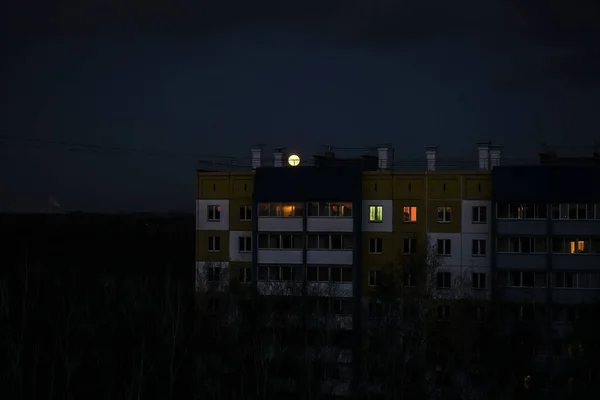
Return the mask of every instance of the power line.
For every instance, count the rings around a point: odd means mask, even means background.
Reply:
[[[43,139],[27,137],[19,137],[0,134],[0,139],[6,139],[12,141],[25,143],[30,145],[35,144],[49,145],[63,147],[68,147],[70,151],[89,151],[93,153],[100,153],[104,155],[133,154],[152,156],[176,158],[185,157],[190,157],[194,158],[202,164],[225,167],[250,168],[252,158],[248,156],[238,156],[240,157],[204,155],[200,153],[146,150],[135,147],[122,147],[102,145],[93,143],[85,143],[68,141]],[[465,162],[476,165],[477,161],[476,157],[463,157],[455,158],[439,157],[435,164],[439,167],[457,167],[463,165]],[[427,165],[427,161],[422,157],[408,158],[403,157],[395,160],[391,160],[390,166],[401,167],[423,167]],[[538,160],[534,158],[523,159],[503,158],[501,162],[506,165],[526,164],[530,165]],[[346,148],[331,146],[332,150],[365,150],[370,149],[367,147],[350,147]],[[268,156],[263,158],[263,163],[268,164],[271,160]],[[311,165],[310,160],[307,165]],[[41,147],[35,147],[37,150]]]

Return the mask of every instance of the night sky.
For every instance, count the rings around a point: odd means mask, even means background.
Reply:
[[[476,158],[476,142],[489,140],[505,145],[504,158],[534,158],[545,142],[565,153],[591,154],[594,139],[600,140],[600,1],[592,0],[563,1],[437,0],[287,0],[246,0],[137,2],[66,0],[60,3],[30,1],[8,6],[6,31],[2,118],[3,128],[0,134],[0,209],[46,209],[52,196],[64,210],[101,211],[194,211],[195,169],[200,158],[249,157],[252,144],[263,143],[269,154],[274,147],[294,148],[306,159],[322,145],[357,147],[392,142],[396,158],[424,158],[424,145],[438,144],[440,157]]]

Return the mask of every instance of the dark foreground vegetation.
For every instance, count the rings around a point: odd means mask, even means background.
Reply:
[[[341,397],[395,399],[595,399],[600,391],[599,356],[600,319],[597,306],[574,305],[562,310],[527,305],[493,306],[477,299],[439,299],[426,283],[428,273],[435,274],[434,264],[418,273],[410,263],[392,266],[380,274],[377,288],[367,293],[361,312],[328,287],[325,293],[307,293],[294,297],[273,292],[261,297],[232,277],[229,297],[208,284],[203,295],[194,295],[193,258],[193,234],[180,236],[163,228],[148,234],[146,219],[136,240],[127,240],[123,225],[108,225],[112,235],[89,232],[76,234],[40,228],[37,238],[8,237],[6,225],[2,228],[6,240],[0,285],[1,386],[5,389],[2,399],[152,399],[320,399]],[[360,316],[361,328],[350,329],[342,321]],[[560,342],[548,335],[554,328],[564,331]],[[558,313],[563,323],[555,323]]]

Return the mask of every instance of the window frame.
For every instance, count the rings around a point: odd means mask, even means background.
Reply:
[[[238,239],[238,252],[241,253],[251,253],[252,251],[252,236],[239,236]],[[243,247],[242,245],[243,242]]]
[[[452,273],[449,271],[438,271],[436,274],[436,288],[440,290],[447,290],[452,289]],[[442,279],[439,278],[441,277]]]
[[[485,290],[487,287],[487,278],[486,273],[480,272],[473,272],[472,275],[472,285],[471,285],[473,290]]]
[[[408,206],[404,206],[403,209],[403,222],[406,223],[417,223],[418,221],[418,210],[417,206],[413,206],[412,205]],[[414,208],[414,219],[415,220],[411,219],[413,214],[412,212]],[[408,213],[407,211],[408,208]]]
[[[214,204],[211,204],[207,205],[207,217],[206,217],[208,222],[220,222],[221,220],[221,210],[220,205]],[[212,213],[212,218],[211,216]]]
[[[452,256],[452,243],[451,239],[437,239],[436,248],[436,255],[439,256],[444,257],[448,257]],[[441,246],[445,252],[441,253],[440,252],[440,242],[444,244]],[[445,245],[448,244],[448,246]],[[450,250],[448,251],[445,250]]]
[[[405,255],[413,255],[417,253],[417,249],[416,238],[403,238],[402,247],[402,254]],[[407,244],[408,246],[408,251],[406,251],[407,249]]]
[[[221,240],[220,236],[209,236],[208,239],[208,252],[210,252],[217,253],[221,251]]]
[[[369,223],[382,223],[383,221],[383,205],[369,205],[368,213]]]
[[[380,282],[379,281],[380,277],[379,276],[379,271],[375,269],[370,269],[369,271],[368,282],[368,286],[371,287],[378,287]]]
[[[479,224],[483,225],[488,223],[487,218],[487,206],[483,205],[479,205],[481,206],[473,206],[472,208],[471,223],[474,224]],[[477,218],[475,218],[475,215],[477,215]],[[483,215],[483,220],[482,218]]]
[[[445,224],[452,223],[452,217],[453,211],[451,206],[443,206],[441,207],[437,207],[437,223],[440,223]],[[442,219],[440,219],[440,212],[442,216]]]
[[[252,206],[246,205],[242,205],[244,206],[240,206],[238,216],[239,220],[245,222],[252,221],[252,216],[253,218],[252,211]],[[250,217],[247,217],[249,213]],[[242,218],[242,214],[243,216],[245,218]]]
[[[250,267],[241,267],[239,270],[238,282],[243,283],[251,283],[252,281],[252,268]]]
[[[472,257],[486,257],[487,255],[487,243],[486,239],[472,239],[472,246],[471,253]],[[483,247],[482,246],[483,243]]]
[[[371,237],[373,238],[369,238],[369,243],[368,254],[383,254],[383,242],[382,238],[378,237]],[[374,248],[373,252],[372,248]]]

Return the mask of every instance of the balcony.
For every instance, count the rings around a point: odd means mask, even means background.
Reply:
[[[553,220],[553,235],[560,236],[560,235],[569,236],[593,236],[597,235],[600,230],[600,220]]]
[[[257,252],[257,262],[260,264],[303,264],[303,259],[302,250],[294,249],[276,249],[272,250],[264,249],[259,249]]]
[[[497,219],[496,224],[496,230],[498,235],[515,235],[522,236],[545,235],[547,230],[547,219],[532,219],[528,220],[522,219]]]
[[[353,250],[307,250],[307,264],[313,264],[336,265],[349,265],[353,264]]]
[[[303,223],[301,217],[258,217],[257,221],[258,231],[261,232],[302,232],[303,228]]]
[[[531,303],[545,303],[547,299],[548,288],[513,287],[499,287],[497,290],[497,294],[501,302],[524,304]]]
[[[553,269],[558,270],[594,270],[600,268],[600,254],[594,253],[590,253],[588,254],[552,254],[552,261]]]
[[[567,289],[557,288],[553,288],[552,293],[552,300],[557,303],[566,305],[571,304],[577,305],[582,304],[591,304],[600,301],[600,289],[581,289],[571,288]]]
[[[343,297],[353,297],[353,283],[339,283],[317,282],[308,282],[308,291],[309,295],[316,296]]]
[[[353,228],[354,220],[350,217],[346,217],[342,218],[338,217],[307,217],[307,231],[312,232],[352,232]]]
[[[524,271],[529,270],[534,270],[538,271],[546,269],[548,258],[547,254],[539,253],[497,253],[496,266],[499,269],[510,269],[515,270],[515,269]]]

